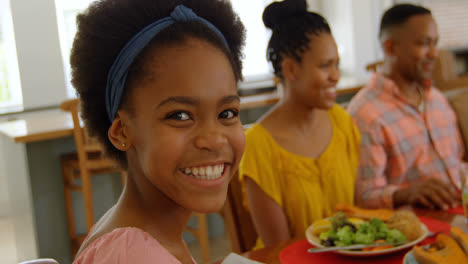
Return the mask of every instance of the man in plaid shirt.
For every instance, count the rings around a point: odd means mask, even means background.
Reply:
[[[361,90],[352,100],[348,109],[361,132],[360,164],[356,184],[355,198],[357,205],[370,208],[391,208],[407,204],[416,204],[431,208],[446,209],[460,205],[461,200],[456,190],[460,183],[459,170],[463,153],[463,146],[458,129],[456,117],[447,100],[437,89],[431,86],[432,73],[437,53],[436,46],[438,39],[437,26],[429,10],[423,7],[406,4],[394,6],[385,12],[381,22],[379,37],[385,54],[382,73],[375,73],[366,87]]]

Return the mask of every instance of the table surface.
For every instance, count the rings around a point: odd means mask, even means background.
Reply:
[[[244,253],[243,256],[256,261],[269,264],[280,264],[279,256],[282,250],[288,246],[292,244],[305,238],[306,237],[302,237],[289,240],[281,243],[275,246],[263,248],[264,249],[255,250]],[[453,226],[456,226],[460,228],[465,232],[468,233],[468,226],[465,222],[464,216],[460,215],[456,215],[445,211],[435,210],[416,209],[412,209],[418,216],[429,217],[441,221],[449,223]]]
[[[70,114],[57,109],[38,111],[34,113],[25,114],[21,117],[15,120],[0,123],[0,133],[12,139],[16,142],[27,143],[48,140],[73,135],[73,122]],[[241,97],[241,110],[273,104],[279,101],[280,97],[279,92],[275,92],[263,93],[255,95]],[[363,86],[364,81],[354,78],[346,77],[341,79],[337,86],[337,94],[344,94],[355,93]]]
[[[41,111],[36,113],[27,115],[18,119],[0,123],[0,133],[12,139],[16,142],[22,142],[24,143],[40,141],[64,137],[73,135],[73,122],[70,114],[57,109]]]

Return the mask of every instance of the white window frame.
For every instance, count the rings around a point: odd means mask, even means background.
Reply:
[[[4,62],[6,76],[5,77],[10,98],[6,101],[0,101],[0,112],[6,112],[22,110],[22,102],[23,104],[21,85],[17,58],[15,38],[9,0],[0,0],[0,22],[2,38],[3,40],[1,44],[3,47],[4,57],[0,59],[4,60]]]
[[[67,94],[69,98],[76,98],[76,93],[71,83],[71,69],[69,59],[74,37],[76,31],[76,14],[86,9],[94,0],[55,0],[56,9],[57,15],[57,21],[59,33],[60,44],[62,55],[66,82]],[[75,15],[71,17],[66,15],[66,13],[73,14]],[[69,21],[71,18],[75,23],[70,23]]]

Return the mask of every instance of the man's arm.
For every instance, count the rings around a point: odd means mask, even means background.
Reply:
[[[385,175],[385,171],[387,164],[387,154],[385,150],[385,140],[384,133],[381,126],[357,123],[361,133],[360,158],[359,165],[355,187],[355,200],[357,205],[366,208],[393,208],[393,193],[400,188],[395,185],[388,184],[388,180]]]
[[[455,189],[449,185],[437,179],[433,178],[422,182],[411,185],[409,187],[395,191],[393,197],[395,207],[408,204],[417,205],[433,209],[441,209],[445,210],[456,207],[460,204],[460,195],[458,195]]]
[[[369,208],[391,208],[409,204],[417,205],[430,208],[437,208],[446,210],[451,207],[457,207],[460,203],[460,197],[455,190],[451,186],[436,179],[431,179],[411,185],[405,188],[401,188],[400,186],[388,183],[388,176],[385,176],[385,169],[388,163],[387,156],[384,148],[385,144],[382,130],[378,128],[367,127],[370,129],[363,129],[360,153],[360,164],[356,184],[356,202],[358,206]]]

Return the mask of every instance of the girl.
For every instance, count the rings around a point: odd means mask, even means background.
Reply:
[[[156,0],[103,0],[92,3],[86,11],[77,17],[78,29],[71,55],[72,79],[82,103],[82,116],[90,133],[98,138],[108,154],[127,169],[128,177],[119,201],[98,221],[82,245],[74,263],[194,263],[186,244],[182,239],[182,233],[193,211],[208,213],[218,211],[224,203],[229,181],[236,170],[244,149],[244,138],[239,116],[239,99],[236,86],[241,77],[241,50],[244,40],[244,28],[228,1],[214,0],[192,0],[178,1]]]
[[[343,108],[335,104],[336,86],[340,76],[338,65],[339,59],[336,45],[326,20],[318,14],[307,12],[306,0],[286,0],[282,2],[275,2],[266,7],[263,14],[264,25],[273,30],[266,55],[273,67],[276,75],[284,88],[284,93],[280,102],[247,131],[245,154],[241,162],[239,176],[245,187],[247,200],[254,224],[261,240],[257,242],[257,247],[269,246],[296,236],[303,236],[306,229],[314,221],[331,215],[337,203],[353,204],[354,184],[358,162],[359,134],[350,117]]]

